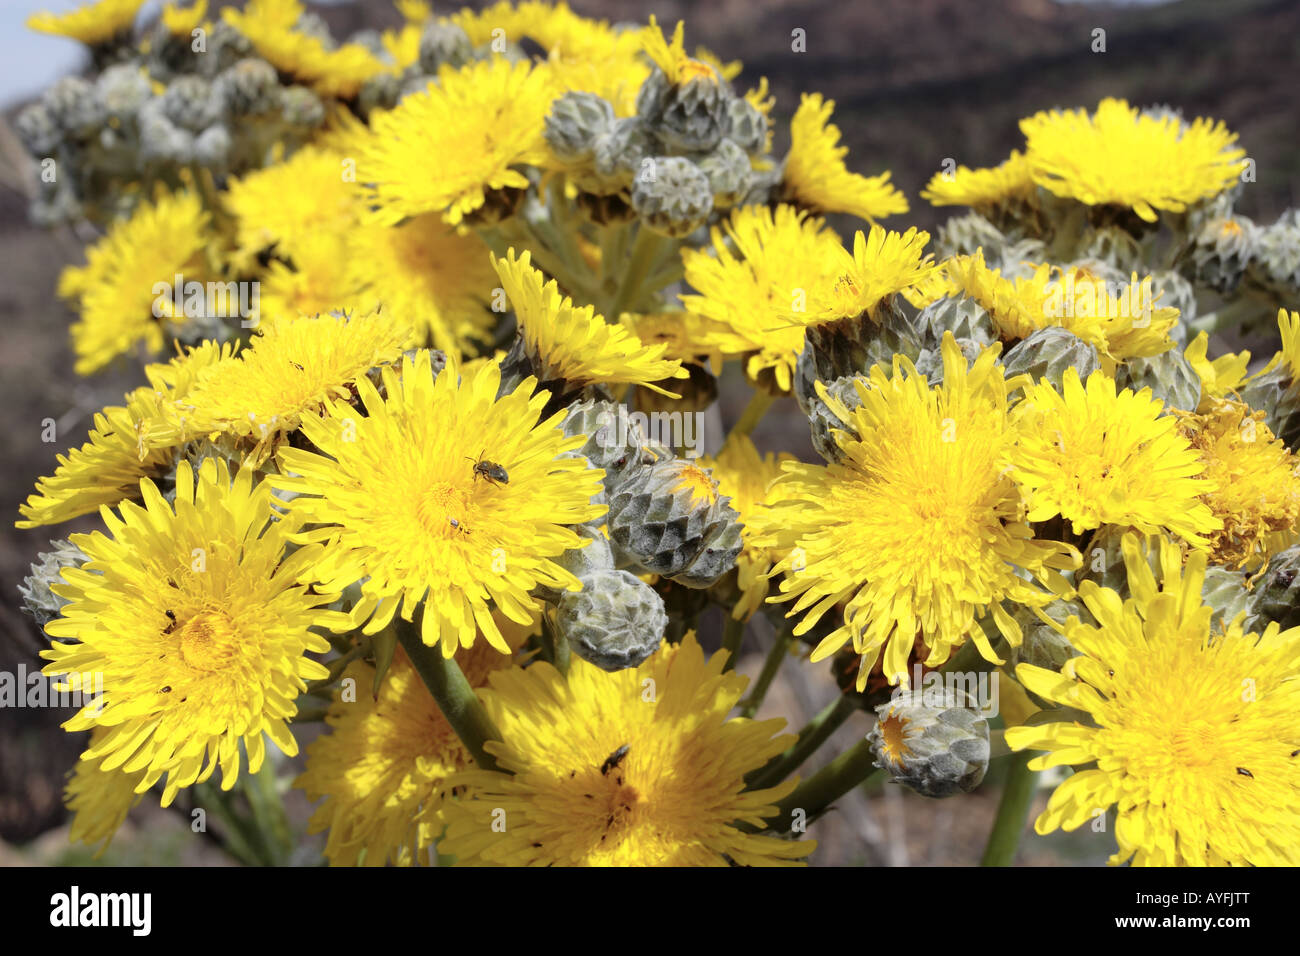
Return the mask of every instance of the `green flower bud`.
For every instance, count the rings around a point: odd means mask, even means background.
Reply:
[[[634,178],[631,193],[631,204],[645,226],[670,237],[679,238],[686,236],[704,224],[713,209],[713,198],[708,178],[694,163],[683,157],[658,156],[643,165]]]
[[[433,19],[424,24],[419,42],[418,64],[423,72],[430,75],[435,75],[443,64],[460,67],[468,63],[473,57],[472,43],[463,28],[456,24],[446,20]]]
[[[88,81],[77,76],[64,76],[44,92],[41,101],[55,124],[66,133],[74,137],[88,137],[107,121],[107,111],[95,86]]]
[[[972,212],[959,216],[950,217],[938,230],[935,242],[935,252],[938,260],[960,255],[970,255],[982,248],[988,255],[1007,244],[1008,239],[991,221],[977,213]]]
[[[1099,367],[1099,355],[1097,349],[1063,328],[1051,326],[1037,330],[1009,350],[1002,359],[1007,377],[1028,373],[1036,385],[1045,377],[1058,391],[1062,389],[1065,372],[1070,368],[1076,369],[1082,381]]]
[[[708,178],[715,208],[725,208],[733,205],[745,196],[749,188],[751,167],[749,158],[745,151],[731,139],[723,138],[713,151],[698,159],[697,166]]]
[[[1300,382],[1293,379],[1287,366],[1283,364],[1269,372],[1259,376],[1240,390],[1241,397],[1251,408],[1265,412],[1265,422],[1273,433],[1292,451],[1300,450]]]
[[[202,132],[194,140],[194,157],[199,164],[215,170],[224,170],[226,166],[232,146],[232,138],[227,128],[223,124],[217,123]]]
[[[1202,589],[1202,601],[1213,608],[1212,623],[1217,626],[1225,626],[1240,613],[1250,611],[1248,606],[1252,593],[1247,588],[1247,573],[1240,571],[1236,571],[1223,567],[1211,565],[1207,567]]]
[[[559,634],[568,641],[575,654],[606,671],[616,671],[637,666],[657,650],[669,621],[662,599],[651,587],[628,571],[612,570],[596,570],[583,580],[583,590],[565,593],[557,607],[556,624]]]
[[[23,109],[16,117],[14,127],[17,134],[24,147],[31,156],[39,158],[47,157],[54,152],[62,138],[62,132],[49,111],[43,103],[34,103]]]
[[[1277,622],[1283,631],[1300,625],[1300,545],[1294,545],[1273,556],[1269,562],[1261,579],[1257,583],[1248,603],[1248,612],[1251,618],[1251,629],[1262,632],[1270,622]]]
[[[1195,289],[1189,281],[1176,271],[1170,270],[1162,270],[1151,274],[1152,295],[1161,307],[1173,307],[1179,310],[1180,321],[1170,329],[1170,337],[1182,348],[1186,347],[1187,332],[1186,323],[1196,318],[1198,309]]]
[[[1130,274],[1134,271],[1146,272],[1142,266],[1143,252],[1141,245],[1129,231],[1111,226],[1089,230],[1086,237],[1079,247],[1079,259],[1099,261],[1122,274]]]
[[[1025,663],[1058,673],[1066,662],[1079,654],[1064,634],[1044,622],[1029,608],[1018,606],[1013,612],[1013,617],[1022,629],[1022,641],[1020,647],[1010,647],[1008,654],[1008,669],[1012,674],[1016,665]],[[1048,605],[1044,610],[1047,616],[1063,626],[1070,616],[1086,619],[1086,611],[1074,601],[1057,600]],[[1026,690],[1031,700],[1042,709],[1057,706]]]
[[[140,109],[139,118],[140,154],[143,159],[183,164],[192,161],[194,149],[194,135],[174,125],[165,114],[161,98],[149,101]]]
[[[644,437],[636,420],[630,416],[625,406],[611,401],[586,400],[569,405],[561,429],[568,436],[583,434],[587,440],[577,451],[593,465],[605,471],[604,485],[607,495],[611,495],[647,467],[647,456],[644,450]]]
[[[177,77],[166,89],[161,98],[163,112],[174,125],[191,132],[197,132],[210,126],[221,118],[222,110],[221,100],[214,95],[211,83],[202,77],[190,74]]]
[[[994,344],[998,339],[989,315],[976,301],[963,296],[944,296],[919,311],[914,324],[924,347],[939,350],[945,332],[951,331],[957,340],[968,339],[985,346]]]
[[[190,38],[186,38],[185,48],[191,62],[198,60],[198,72],[209,77],[214,77],[227,70],[242,60],[256,57],[252,45],[247,37],[222,19],[216,19],[208,35],[208,53],[196,57],[191,50]]]
[[[1199,377],[1181,350],[1175,347],[1161,354],[1147,358],[1131,358],[1117,372],[1116,379],[1119,386],[1138,391],[1147,387],[1151,388],[1153,397],[1161,400],[1167,408],[1195,411],[1201,400],[1201,385]]]
[[[42,630],[49,621],[59,616],[62,609],[69,602],[50,591],[50,585],[63,583],[60,572],[69,567],[79,567],[88,560],[85,554],[68,540],[57,539],[50,542],[51,550],[39,553],[37,559],[31,566],[31,572],[18,587],[23,601],[23,609],[34,618]]]
[[[217,77],[213,89],[227,113],[234,118],[266,114],[272,112],[280,105],[278,77],[274,68],[264,60],[248,57],[235,63]]]
[[[1293,297],[1300,293],[1300,210],[1292,209],[1282,214],[1277,221],[1257,234],[1253,257],[1249,264],[1249,273],[1254,280],[1265,289],[1282,297]]]
[[[567,163],[586,163],[593,160],[596,138],[610,129],[616,117],[612,105],[602,97],[588,92],[568,92],[554,101],[545,122],[544,136],[551,149],[560,160]]]
[[[312,90],[303,86],[294,85],[281,89],[279,96],[280,100],[280,116],[286,125],[297,128],[308,129],[319,127],[325,120],[325,106],[320,97]]]
[[[919,356],[922,345],[922,337],[913,323],[893,302],[880,308],[878,321],[865,316],[851,317],[822,325],[810,326],[806,332],[806,350],[810,350],[815,375],[825,383],[840,377],[868,373],[875,364],[890,370],[895,355],[903,355],[914,361]]]
[[[109,116],[119,120],[134,116],[153,95],[148,78],[135,63],[123,63],[107,68],[96,80],[97,92]]]
[[[739,515],[730,505],[730,497],[719,495],[716,482],[708,472],[684,459],[656,460],[635,473],[610,492],[607,525],[616,560],[621,567],[636,567],[674,579],[688,586],[701,587],[700,578],[723,564],[717,575],[729,570],[740,550],[739,539],[721,526],[739,524]],[[703,557],[706,562],[693,574],[692,566]],[[722,554],[704,555],[709,549]]]
[[[765,115],[744,98],[736,97],[729,100],[726,105],[727,118],[726,122],[727,136],[749,155],[756,155],[763,153],[766,149],[768,125]]]
[[[633,179],[642,169],[646,160],[652,153],[652,140],[641,121],[636,117],[615,119],[595,139],[593,146],[593,158],[596,175],[606,182],[617,185],[620,191],[632,185]]]
[[[669,85],[657,65],[639,93],[637,102],[638,114],[651,129],[657,138],[671,150],[685,153],[711,151],[726,133],[731,93],[724,80],[710,66],[706,75],[693,75],[682,84]]]
[[[736,567],[736,561],[743,548],[743,525],[739,522],[740,514],[727,505],[718,510],[725,516],[707,532],[696,557],[682,572],[672,576],[671,580],[692,589],[706,589]]]
[[[857,434],[849,424],[841,420],[819,396],[815,396],[810,403],[809,417],[811,432],[811,440],[815,450],[829,463],[837,463],[843,460],[843,452],[835,436],[835,432],[848,432],[852,437]],[[828,395],[845,406],[850,412],[863,405],[854,383],[860,380],[862,376],[843,376],[826,385]]]
[[[974,790],[984,778],[990,756],[988,723],[963,692],[956,689],[917,689],[895,693],[894,698],[876,708],[878,720],[868,736],[878,767],[887,770],[895,780],[926,796],[939,798]]]
[[[925,376],[930,386],[942,385],[944,373],[944,360],[941,347],[927,348],[922,349],[914,364],[918,373]],[[985,346],[975,339],[967,338],[955,338],[956,343],[961,351],[968,369],[978,358]]]
[[[1212,219],[1205,222],[1195,235],[1189,252],[1183,262],[1183,268],[1188,277],[1224,295],[1232,294],[1239,284],[1252,257],[1259,230],[1251,220],[1243,216],[1230,215],[1225,217]]]
[[[383,72],[367,79],[358,91],[356,103],[357,109],[362,117],[367,118],[376,110],[384,110],[393,108],[401,98],[406,76],[387,72]]]

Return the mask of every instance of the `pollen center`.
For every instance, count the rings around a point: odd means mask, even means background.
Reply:
[[[448,538],[468,530],[465,494],[450,483],[444,481],[432,483],[416,502],[416,517],[421,527],[431,535]]]
[[[208,672],[223,669],[231,660],[235,653],[238,636],[234,623],[228,615],[219,611],[204,611],[184,623],[179,630],[180,653],[183,661],[193,669]]]
[[[900,764],[908,752],[908,748],[905,740],[905,723],[899,715],[891,713],[881,726],[884,753],[891,762]]]
[[[717,492],[712,478],[708,472],[695,465],[689,465],[681,470],[678,482],[674,490],[684,489],[689,491],[692,497],[692,503],[709,504],[713,503],[717,497]]]

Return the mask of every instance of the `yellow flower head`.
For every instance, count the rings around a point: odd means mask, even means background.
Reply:
[[[1079,593],[1098,624],[1094,627],[1071,617],[1065,635],[1081,656],[1066,663],[1060,674],[1027,664],[1018,665],[1017,676],[1030,692],[1090,715],[1091,723],[1063,722],[1008,728],[1007,741],[1013,748],[1049,751],[1029,764],[1035,771],[1059,765],[1084,765],[1057,787],[1034,828],[1040,833],[1077,828],[1111,805],[1117,808],[1116,838],[1120,849],[1109,862],[1145,866],[1300,865],[1300,762],[1294,755],[1300,744],[1300,628],[1281,633],[1274,622],[1261,634],[1243,633],[1240,617],[1212,634],[1211,609],[1201,599],[1207,556],[1193,552],[1183,569],[1180,548],[1166,540],[1159,543],[1159,583],[1135,535],[1126,535],[1123,547],[1132,599],[1086,580]]]
[[[1022,199],[1032,196],[1036,187],[1031,177],[1027,156],[1014,150],[1008,159],[996,167],[972,169],[963,165],[950,172],[936,172],[920,195],[934,206],[963,205],[985,210],[1009,200]]]
[[[542,273],[531,265],[531,254],[525,250],[517,259],[511,248],[503,259],[491,258],[507,298],[517,317],[521,334],[531,355],[542,367],[540,376],[543,381],[559,379],[576,386],[598,382],[638,384],[671,396],[655,383],[668,378],[685,378],[689,374],[678,361],[664,359],[667,344],[645,345],[623,326],[609,324],[589,306],[576,306],[568,296],[562,296],[554,279],[547,282]]]
[[[356,383],[365,412],[343,403],[330,404],[325,418],[303,418],[301,431],[319,452],[282,447],[278,454],[283,474],[270,481],[296,494],[289,511],[317,527],[301,536],[303,540],[327,542],[327,553],[315,570],[340,590],[360,581],[362,598],[352,611],[355,625],[369,619],[366,634],[386,627],[401,603],[402,617],[411,621],[416,605],[423,601],[422,632],[426,644],[441,643],[445,657],[474,642],[478,630],[503,654],[510,650],[488,611],[490,600],[512,621],[530,623],[535,603],[528,593],[540,584],[562,589],[575,588],[578,581],[553,560],[565,551],[583,545],[583,539],[568,526],[597,518],[604,509],[589,502],[600,491],[602,471],[588,468],[585,459],[561,455],[581,444],[583,437],[566,438],[557,426],[559,415],[538,423],[548,392],[533,393],[534,379],[497,400],[501,369],[490,363],[460,379],[450,370],[434,378],[429,352],[383,369],[384,398],[366,377]],[[503,466],[509,479],[503,483],[483,477],[474,468],[481,458]]]
[[[273,245],[282,256],[292,257],[305,242],[322,235],[342,236],[352,229],[359,218],[362,208],[361,197],[356,186],[345,179],[349,160],[341,153],[316,147],[304,147],[286,160],[249,173],[231,182],[225,195],[227,207],[236,218],[237,254],[247,261]]]
[[[91,374],[142,343],[151,354],[162,350],[176,319],[172,288],[180,274],[184,283],[205,281],[209,275],[202,252],[211,240],[208,216],[195,193],[182,192],[161,196],[154,202],[142,202],[129,219],[115,223],[101,239],[86,249],[87,265],[68,269],[60,280],[60,293],[76,301],[80,314],[71,331],[76,360],[75,369],[79,375]],[[161,296],[154,288],[164,282],[168,288]]]
[[[689,56],[684,50],[684,24],[679,20],[675,26],[671,41],[667,41],[655,18],[651,14],[648,27],[640,31],[645,53],[663,72],[670,85],[680,85],[696,78],[703,78],[715,84],[721,83],[721,73],[707,62]]]
[[[807,612],[794,634],[807,633],[824,614],[843,602],[843,623],[813,651],[813,662],[833,655],[852,637],[855,652],[863,656],[857,682],[861,691],[883,648],[883,669],[890,682],[908,686],[907,663],[918,635],[930,650],[926,665],[939,666],[970,637],[987,660],[998,660],[978,620],[991,612],[998,628],[1016,646],[1022,633],[1001,604],[1004,599],[1041,607],[1053,598],[1019,575],[1024,571],[1062,593],[1069,587],[1055,569],[1075,567],[1079,555],[1059,542],[1034,540],[1017,488],[1006,469],[1015,434],[1008,419],[1007,386],[994,348],[985,350],[970,368],[950,332],[943,341],[943,385],[932,388],[904,357],[896,357],[892,375],[878,365],[856,388],[863,405],[852,411],[820,389],[832,412],[852,430],[835,434],[845,460],[825,467],[792,464],[776,489],[784,497],[760,521],[769,532],[762,542],[787,552],[775,571],[786,572],[779,601],[798,597],[789,616]]]
[[[841,252],[838,239],[822,222],[784,204],[774,210],[762,205],[738,208],[725,223],[725,230],[712,229],[713,251],[683,249],[686,282],[700,294],[682,296],[683,306],[701,318],[700,343],[729,357],[747,356],[746,371],[752,381],[770,369],[780,390],[787,393],[791,388],[794,365],[804,344],[804,324],[799,314],[809,309],[808,299],[825,280],[820,274]]]
[[[305,236],[295,242],[291,264],[277,259],[270,262],[259,286],[259,316],[312,317],[331,312],[375,309],[378,304],[374,295],[366,292],[356,270],[347,267],[351,264],[347,236],[327,231]]]
[[[878,218],[907,212],[909,207],[905,196],[889,182],[890,172],[868,178],[849,171],[843,162],[849,148],[839,144],[841,130],[829,121],[835,104],[818,94],[804,94],[790,125],[791,147],[784,168],[783,182],[787,200],[818,214],[844,212],[872,222]]]
[[[1282,341],[1281,357],[1290,370],[1292,381],[1300,381],[1300,312],[1292,311],[1288,313],[1285,309],[1279,309],[1278,315],[1279,331]]]
[[[987,266],[981,249],[968,256],[956,256],[946,261],[945,268],[954,291],[973,300],[987,312],[1000,337],[1012,341],[1026,338],[1039,329],[1051,326],[1062,327],[1097,349],[1108,372],[1113,373],[1117,362],[1127,358],[1148,357],[1168,351],[1174,344],[1169,334],[1179,320],[1176,308],[1157,306],[1151,277],[1140,278],[1135,274],[1124,286],[1116,286],[1082,268],[1064,269],[1048,265],[1037,265],[1030,276],[1008,279]]]
[[[200,374],[194,388],[176,404],[176,413],[192,433],[224,432],[254,444],[253,460],[261,461],[307,417],[320,417],[330,400],[350,398],[357,381],[370,370],[399,359],[408,332],[383,313],[348,318],[331,316],[282,319],[269,324],[240,355],[211,365]]]
[[[1282,361],[1282,354],[1278,353],[1268,365],[1255,375],[1248,375],[1251,352],[1227,353],[1213,360],[1208,359],[1209,334],[1203,330],[1186,347],[1184,355],[1201,381],[1202,410],[1213,404],[1215,399],[1221,399],[1237,393],[1254,378],[1271,371]]]
[[[307,832],[329,831],[324,854],[333,866],[417,865],[428,860],[428,851],[441,832],[445,778],[473,763],[473,758],[457,736],[403,650],[398,647],[377,694],[372,693],[376,672],[373,663],[354,661],[343,674],[355,682],[356,700],[334,700],[326,718],[331,730],[306,748],[307,767],[294,783],[313,801],[325,798],[312,815]],[[509,659],[482,642],[455,655],[471,687],[483,686],[490,671],[508,665]]]
[[[370,133],[358,141],[358,180],[371,185],[374,221],[392,225],[409,216],[435,212],[454,225],[484,205],[489,191],[526,188],[530,181],[515,167],[526,164],[543,165],[548,155],[542,129],[555,92],[548,72],[501,58],[475,62],[459,70],[445,66],[439,71],[438,84],[405,97],[394,109],[373,116]]]
[[[1200,118],[1189,124],[1172,115],[1143,114],[1123,100],[1106,97],[1091,116],[1086,110],[1041,112],[1020,122],[1026,138],[1030,173],[1035,182],[1051,192],[1089,205],[1108,204],[1132,208],[1140,218],[1154,223],[1158,209],[1181,213],[1189,205],[1222,193],[1236,181],[1243,167],[1245,151],[1233,145],[1237,138],[1221,122]]]
[[[248,39],[257,53],[283,73],[289,74],[322,95],[347,99],[356,95],[365,81],[385,71],[386,65],[368,49],[358,44],[346,43],[330,49],[320,37],[298,30],[297,25],[306,8],[297,0],[250,0],[244,11],[229,6],[221,12],[225,21]]]
[[[144,0],[98,0],[61,15],[47,12],[36,13],[27,18],[26,25],[34,31],[74,39],[91,47],[111,40],[129,31]]]
[[[717,484],[717,493],[731,498],[730,504],[740,515],[744,547],[737,559],[737,585],[742,595],[731,613],[737,619],[747,619],[760,609],[769,589],[769,571],[779,555],[760,544],[761,536],[756,533],[763,520],[768,505],[780,499],[786,489],[784,484],[774,484],[781,475],[784,463],[797,460],[789,453],[760,455],[753,443],[747,436],[738,434],[730,437],[716,458],[704,456],[697,461],[700,467],[707,468]]]
[[[492,293],[497,286],[497,276],[490,263],[487,246],[473,233],[461,233],[448,226],[436,214],[424,214],[392,227],[369,224],[360,227],[350,235],[349,258],[355,280],[384,311],[417,325],[417,341],[457,357],[490,340],[496,316],[489,309]]]
[[[1073,368],[1065,370],[1062,393],[1046,381],[1029,389],[1014,414],[1019,435],[1013,459],[1015,478],[1029,497],[1028,520],[1038,522],[1060,515],[1071,522],[1075,533],[1109,524],[1132,527],[1149,534],[1166,528],[1199,548],[1209,546],[1205,534],[1222,529],[1222,523],[1200,498],[1216,490],[1216,484],[1206,478],[1204,462],[1178,429],[1175,417],[1162,415],[1163,405],[1147,388],[1139,392],[1117,388],[1115,381],[1099,369],[1091,374],[1085,386]]]
[[[1214,400],[1202,414],[1179,414],[1180,429],[1205,463],[1205,475],[1216,487],[1202,497],[1223,527],[1209,537],[1212,563],[1254,569],[1294,542],[1300,533],[1300,459],[1275,437],[1264,421],[1264,411],[1253,411],[1241,401]]]
[[[231,480],[223,465],[209,458],[195,476],[187,461],[177,468],[175,506],[169,504],[151,481],[140,483],[145,507],[123,503],[119,514],[101,509],[109,533],[71,536],[90,560],[79,569],[67,569],[55,592],[70,602],[46,629],[57,641],[45,652],[47,675],[68,675],[63,685],[75,690],[86,673],[102,677],[103,695],[85,706],[63,726],[70,731],[108,728],[86,751],[85,759],[101,759],[100,770],[143,774],[134,790],[142,793],[167,774],[163,805],[170,803],[178,789],[209,778],[219,764],[225,790],[233,786],[240,771],[242,742],[251,773],[261,768],[267,737],[289,756],[298,750],[288,725],[307,680],[327,677],[326,669],[305,655],[328,650],[328,642],[309,629],[346,623],[344,616],[318,609],[335,596],[315,593],[302,584],[320,549],[306,546],[285,557],[293,520],[274,517],[268,484],[253,485],[251,472],[243,469]]]
[[[720,651],[707,661],[692,634],[679,645],[666,645],[639,667],[608,673],[576,657],[566,678],[545,662],[493,674],[483,700],[506,742],[486,745],[507,773],[466,771],[449,782],[470,787],[469,797],[446,806],[450,827],[439,849],[470,865],[652,866],[781,865],[808,855],[816,844],[742,832],[739,822],[761,827],[777,810],[772,804],[789,793],[794,781],[769,789],[744,792],[744,777],[783,750],[793,737],[772,737],[784,721],[726,720],[748,681],[741,675],[723,670],[726,654]],[[492,825],[494,808],[504,808],[510,824],[501,832]]]
[[[929,233],[911,228],[901,234],[873,225],[868,235],[856,232],[852,256],[842,246],[829,251],[815,278],[817,286],[812,296],[813,303],[804,320],[808,324],[831,322],[864,314],[876,319],[882,305],[888,304],[895,295],[927,282],[936,270],[932,254],[922,251],[929,240]]]
[[[101,857],[129,812],[143,797],[135,790],[144,775],[144,770],[133,773],[101,769],[105,758],[88,758],[83,754],[70,774],[64,795],[64,802],[72,816],[68,840],[96,847],[95,858]],[[92,732],[91,747],[101,742],[108,731],[100,726]]]
[[[191,4],[187,5],[169,2],[165,4],[161,13],[161,22],[171,35],[181,37],[190,37],[193,30],[202,24],[207,12],[208,0],[196,0]]]
[[[110,406],[95,414],[87,442],[59,457],[55,475],[38,480],[36,490],[19,509],[24,520],[15,523],[20,529],[59,523],[139,496],[141,478],[159,479],[169,469],[178,447],[194,436],[178,430],[178,423],[170,412],[176,401],[188,395],[202,370],[233,355],[233,346],[207,342],[168,363],[147,365],[145,373],[150,383],[127,394],[124,406]]]

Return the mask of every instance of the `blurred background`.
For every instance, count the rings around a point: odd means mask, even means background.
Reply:
[[[1235,209],[1265,225],[1300,200],[1300,153],[1294,136],[1300,117],[1300,3],[1295,0],[1178,0],[1111,4],[1046,0],[873,0],[869,2],[752,0],[621,2],[569,0],[580,14],[611,20],[686,20],[687,48],[702,44],[724,59],[744,62],[739,89],[769,78],[781,131],[805,91],[833,98],[852,170],[869,175],[889,168],[913,209],[887,221],[891,228],[933,228],[949,214],[919,199],[919,191],[947,157],[972,167],[995,165],[1022,144],[1017,120],[1044,108],[1094,107],[1105,95],[1121,96],[1140,106],[1166,102],[1188,115],[1223,119],[1257,164],[1258,181],[1248,186]],[[0,217],[0,434],[0,671],[37,668],[44,639],[20,608],[17,586],[50,538],[95,527],[91,518],[53,529],[14,530],[17,510],[38,477],[53,472],[56,454],[83,441],[93,413],[141,382],[138,370],[124,366],[86,380],[74,377],[67,330],[73,316],[53,295],[60,268],[80,261],[89,234],[38,229],[27,222],[27,160],[7,125],[21,106],[60,75],[85,67],[77,43],[29,32],[22,23],[32,11],[72,9],[71,0],[6,0],[0,7]],[[811,862],[823,865],[968,865],[977,863],[998,801],[999,779],[994,770],[979,791],[962,799],[933,801],[893,786],[867,786],[847,797],[809,831],[821,843]],[[0,865],[89,862],[89,851],[68,844],[62,784],[85,741],[58,728],[70,714],[55,709],[0,709]],[[180,817],[146,804],[136,808],[101,863],[226,864],[224,853],[193,837]],[[758,716],[785,716],[795,730],[829,701],[836,690],[825,665],[786,666]],[[1022,841],[1019,864],[1098,865],[1113,851],[1113,839],[1085,831]],[[761,450],[787,450],[811,461],[806,425],[792,400],[777,403],[753,436]],[[310,3],[330,24],[336,36],[400,23],[389,1]],[[870,728],[868,717],[858,714],[803,769],[810,773]],[[755,676],[773,633],[760,619],[747,636],[739,669]],[[727,424],[738,418],[749,391],[738,375],[723,379],[720,411]],[[310,811],[300,793],[293,791],[288,809],[300,823]],[[805,30],[807,52],[791,52],[791,30]],[[43,419],[56,421],[57,442],[42,443]],[[1093,30],[1106,30],[1106,52],[1092,53]],[[485,4],[438,2],[434,13]],[[302,861],[314,863],[319,844],[308,845]],[[842,234],[861,224],[838,221]],[[157,0],[141,16],[156,16]]]

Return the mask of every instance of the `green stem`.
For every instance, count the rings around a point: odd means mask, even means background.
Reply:
[[[723,649],[728,651],[728,657],[723,671],[729,671],[734,669],[742,642],[747,623],[745,619],[737,619],[728,615],[724,628]]]
[[[500,771],[495,759],[483,746],[489,740],[501,741],[502,736],[466,679],[455,659],[444,657],[440,648],[425,645],[415,624],[400,619],[398,626],[398,638],[421,678],[430,691],[447,721],[482,769]]]
[[[762,669],[752,691],[740,704],[740,717],[752,718],[760,707],[766,694],[778,671],[788,654],[788,650],[794,638],[792,633],[796,622],[790,622],[777,636],[766,658]]]
[[[603,313],[608,321],[617,322],[623,312],[632,310],[641,300],[646,280],[660,260],[664,243],[673,241],[640,224],[637,228],[637,232],[626,269],[623,274],[618,290]]]
[[[858,708],[854,698],[847,694],[841,694],[800,730],[796,742],[788,749],[746,777],[746,788],[752,790],[762,789],[779,783],[803,764]]]
[[[253,822],[259,835],[259,840],[272,858],[272,865],[279,865],[285,862],[294,845],[294,840],[282,799],[277,787],[274,764],[268,755],[258,773],[241,778],[252,813]]]
[[[802,809],[804,821],[811,821],[835,801],[879,772],[874,765],[875,757],[868,741],[864,738],[800,784],[783,800],[778,803],[778,813],[768,828],[777,832],[787,832],[792,828],[794,811]]]
[[[221,822],[223,830],[222,843],[230,854],[247,865],[265,866],[274,865],[256,830],[241,815],[232,804],[229,793],[221,790],[217,784],[206,783],[196,785],[191,798],[193,807],[211,811],[211,815]]]
[[[1009,866],[1014,861],[1020,838],[1025,828],[1030,805],[1037,786],[1037,774],[1029,769],[1028,764],[1035,755],[1028,752],[1014,754],[1008,764],[1007,773],[998,809],[981,864],[985,866]]]
[[[734,436],[749,436],[769,409],[774,400],[774,396],[763,390],[756,390],[751,397],[739,420],[733,426],[728,433],[723,445],[724,450],[732,440]]]

